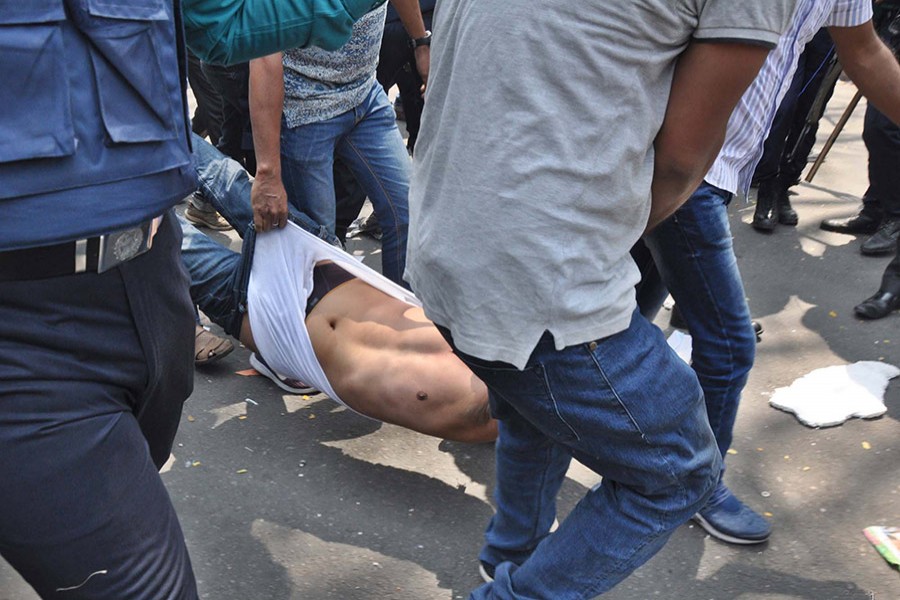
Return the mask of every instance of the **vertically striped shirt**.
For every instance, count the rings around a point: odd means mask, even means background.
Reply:
[[[705,179],[710,184],[733,193],[747,194],[754,170],[763,154],[764,143],[780,103],[789,88],[803,49],[821,27],[850,27],[860,25],[872,19],[871,0],[799,0],[790,26],[780,39],[777,48],[770,53],[758,75],[741,99],[730,118],[723,147]]]

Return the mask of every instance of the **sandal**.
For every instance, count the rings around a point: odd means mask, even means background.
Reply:
[[[226,356],[234,350],[234,344],[228,339],[219,337],[197,324],[195,327],[195,366],[205,365],[218,360]]]

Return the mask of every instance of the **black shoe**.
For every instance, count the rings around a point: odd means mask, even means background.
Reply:
[[[900,219],[890,219],[886,218],[876,232],[860,246],[860,252],[865,255],[879,255],[888,254],[894,252],[897,245],[897,240],[900,235]]]
[[[774,206],[771,202],[757,200],[756,209],[751,224],[754,229],[765,232],[770,232],[774,230],[778,221]]]
[[[849,234],[874,234],[878,229],[881,221],[871,217],[862,212],[854,216],[846,218],[836,218],[823,220],[820,225],[820,229],[827,231]]]
[[[761,341],[763,331],[764,331],[762,324],[755,320],[751,322],[755,335],[757,343]]]
[[[777,217],[778,223],[789,226],[795,226],[798,224],[799,220],[797,212],[792,207],[787,192],[777,198],[776,207]]]
[[[779,194],[777,178],[774,180],[767,180],[762,182],[759,187],[757,195],[756,207],[751,225],[755,230],[766,232],[770,232],[774,230],[778,221],[777,207]]]
[[[864,319],[879,319],[886,316],[895,310],[900,309],[900,294],[888,292],[883,292],[879,290],[875,295],[865,300],[854,308],[854,311],[857,316]]]

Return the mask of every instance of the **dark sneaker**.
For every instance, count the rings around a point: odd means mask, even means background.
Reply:
[[[885,218],[876,232],[860,246],[860,252],[865,255],[881,255],[893,253],[897,246],[897,240],[900,235],[900,219]]]
[[[249,360],[254,369],[274,382],[281,389],[289,393],[297,395],[315,393],[318,391],[302,381],[282,376],[277,373],[267,365],[260,355],[252,353]]]
[[[347,237],[349,238],[357,235],[364,234],[368,235],[377,240],[381,240],[383,236],[383,231],[374,212],[367,217],[360,217],[355,220],[348,229]]]
[[[762,543],[769,538],[771,531],[771,526],[764,518],[737,499],[724,484],[720,482],[707,505],[692,518],[708,533],[716,538],[729,543],[746,545]]]
[[[493,582],[494,578],[495,570],[495,566],[489,564],[484,561],[480,561],[479,568],[479,573],[481,577],[485,583],[489,583]]]

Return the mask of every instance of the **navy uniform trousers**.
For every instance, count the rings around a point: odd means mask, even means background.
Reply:
[[[161,599],[197,598],[196,587],[181,528],[157,469],[168,459],[184,402],[193,387],[193,313],[186,274],[180,259],[180,230],[171,210],[162,224],[150,251],[102,274],[86,273],[37,280],[0,282],[0,553],[44,598]]]

